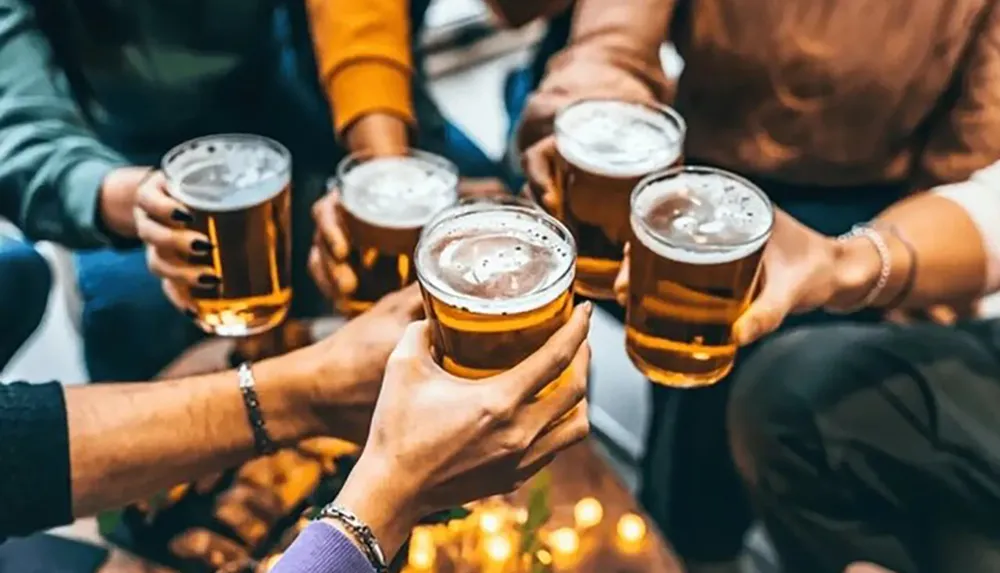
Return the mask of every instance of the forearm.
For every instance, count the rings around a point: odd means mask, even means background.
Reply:
[[[574,9],[574,18],[571,40],[572,45],[585,45],[590,48],[640,57],[646,60],[658,60],[660,47],[667,38],[677,0],[632,0],[620,2],[609,2],[605,0],[579,0]]]
[[[328,0],[308,0],[307,5],[320,76],[334,115],[335,128],[339,134],[344,134],[360,119],[370,115],[382,114],[398,118],[405,125],[414,125],[415,119],[412,101],[412,58],[410,41],[409,2],[405,0],[370,0],[363,2]]]
[[[891,304],[905,308],[924,308],[934,304],[974,300],[985,293],[987,282],[987,263],[989,254],[980,229],[968,211],[952,200],[933,193],[922,193],[895,204],[880,215],[873,224],[880,229],[890,253],[890,269],[888,283],[874,303],[876,307]],[[875,287],[882,269],[883,261],[868,238],[858,237],[841,244],[837,267],[842,300],[861,300]],[[908,288],[904,298],[900,299],[903,290]],[[854,294],[843,295],[844,290]]]
[[[164,382],[133,384],[101,384],[70,388],[66,392],[74,516],[88,515],[107,508],[117,507],[180,483],[232,467],[254,455],[254,443],[235,372],[229,372]],[[323,425],[308,402],[310,381],[288,361],[272,360],[254,366],[260,405],[269,433],[276,441],[285,444],[322,432]]]

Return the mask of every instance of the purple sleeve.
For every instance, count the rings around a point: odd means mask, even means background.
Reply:
[[[374,569],[360,549],[342,532],[332,526],[320,523],[311,523],[296,539],[271,573],[373,573]]]

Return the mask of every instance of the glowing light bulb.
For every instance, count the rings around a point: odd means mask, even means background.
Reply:
[[[536,552],[536,557],[537,561],[543,565],[547,566],[552,564],[553,558],[551,554],[547,550],[541,549]]]
[[[510,558],[512,551],[511,541],[507,537],[499,535],[495,535],[488,538],[485,543],[485,551],[490,560],[498,562],[504,562]]]
[[[429,546],[412,545],[409,552],[408,565],[413,568],[420,571],[432,570],[436,559],[436,551],[433,545]]]
[[[482,531],[488,534],[496,534],[502,529],[502,522],[499,516],[493,512],[485,512],[481,514],[479,524]]]
[[[603,507],[597,499],[591,497],[587,497],[580,500],[574,507],[574,518],[577,527],[581,529],[588,529],[600,524],[603,518]]]
[[[418,527],[413,530],[410,543],[411,547],[415,546],[424,547],[433,547],[435,544],[434,533],[431,527],[421,526],[423,527]]]
[[[647,532],[646,525],[642,517],[635,514],[630,513],[622,516],[618,522],[617,527],[617,533],[620,540],[628,544],[634,545],[642,542]]]
[[[514,512],[514,516],[517,523],[522,524],[526,523],[529,516],[529,513],[527,509],[522,507],[523,508],[517,508]]]
[[[579,550],[579,538],[577,533],[574,529],[564,527],[556,530],[550,536],[549,541],[552,548],[555,552],[564,555],[573,555]]]

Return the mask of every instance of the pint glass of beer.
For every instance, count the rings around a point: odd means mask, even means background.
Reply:
[[[291,158],[287,149],[273,140],[253,135],[228,134],[202,137],[179,145],[167,153],[162,163],[169,194],[189,208],[194,219],[191,228],[206,235],[215,247],[210,254],[199,257],[193,262],[213,267],[221,282],[218,286],[194,288],[191,292],[198,325],[208,333],[223,336],[248,336],[264,332],[280,324],[286,316],[291,302],[290,267],[291,234],[290,205]]]
[[[564,202],[560,216],[573,233],[578,246],[577,275],[575,289],[578,294],[595,299],[614,299],[613,284],[621,264],[624,246],[629,236],[629,196],[640,179],[652,173],[681,163],[686,126],[679,114],[669,107],[654,107],[614,100],[585,100],[563,109],[555,118],[557,181]]]
[[[456,167],[445,159],[429,153],[414,150],[400,156],[379,156],[350,155],[339,164],[337,180],[341,194],[344,219],[351,244],[349,263],[358,280],[356,291],[336,301],[339,310],[346,315],[355,315],[365,311],[382,297],[415,281],[413,255],[422,228],[442,210],[456,203],[458,195],[458,172]]]
[[[575,245],[570,233],[560,222],[536,208],[514,205],[457,207],[444,213],[425,229],[416,251],[416,268],[431,325],[435,351],[444,369],[457,376],[479,379],[510,369],[539,349],[571,316],[573,304],[571,289],[574,277]]]
[[[732,326],[752,301],[758,280],[763,249],[770,236],[774,215],[770,201],[759,188],[739,176],[720,170],[703,167],[681,167],[648,177],[637,186],[631,198],[631,226],[635,237],[631,244],[630,275],[626,322],[627,352],[635,364],[650,380],[667,386],[684,387],[706,386],[717,382],[731,370],[737,349],[732,336]]]

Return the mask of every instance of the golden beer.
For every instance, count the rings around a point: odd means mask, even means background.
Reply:
[[[557,156],[557,183],[564,201],[560,216],[573,233],[578,246],[577,275],[575,289],[578,294],[595,299],[613,299],[613,284],[621,264],[624,246],[629,237],[629,196],[639,180],[652,173],[681,163],[686,128],[683,119],[670,107],[654,107],[614,100],[585,100],[561,110],[555,121]]]
[[[710,385],[724,377],[732,368],[737,348],[731,333],[733,325],[752,300],[759,277],[762,252],[769,237],[774,217],[772,206],[765,194],[749,181],[725,171],[703,167],[681,167],[642,180],[631,196],[631,224],[634,235],[631,252],[626,325],[627,351],[635,365],[652,381],[668,386],[689,387]]]
[[[425,152],[411,151],[408,155],[391,157],[349,156],[338,166],[338,185],[341,192],[344,221],[352,245],[348,261],[358,280],[357,287],[353,293],[341,297],[337,302],[338,309],[344,314],[355,315],[365,311],[384,296],[409,284],[416,279],[412,258],[423,226],[442,210],[457,202],[458,169],[445,159]]]
[[[266,331],[281,323],[287,315],[292,295],[290,280],[291,230],[290,204],[291,198],[291,159],[288,150],[275,141],[260,136],[229,134],[203,137],[181,144],[166,154],[162,166],[167,180],[168,192],[189,209],[194,218],[190,228],[206,235],[214,247],[211,253],[197,257],[191,262],[212,267],[220,280],[219,285],[191,288],[197,325],[209,333],[222,336],[246,336]]]
[[[510,369],[539,349],[571,316],[573,305],[571,289],[574,276],[575,246],[569,231],[559,222],[536,208],[513,205],[483,205],[449,210],[427,227],[417,248],[416,267],[432,329],[434,348],[444,369],[457,376],[478,379]]]

